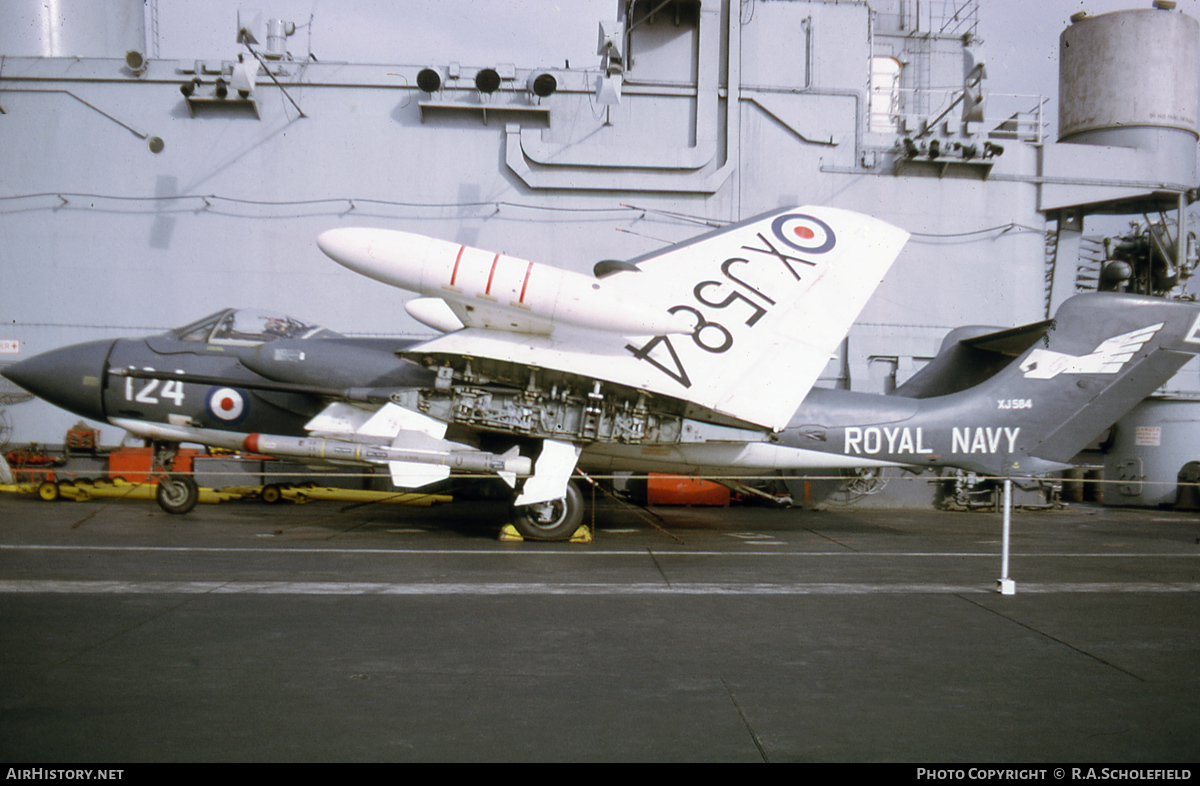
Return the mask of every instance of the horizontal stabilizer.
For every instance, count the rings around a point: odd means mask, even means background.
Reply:
[[[1032,324],[1006,329],[978,326],[965,326],[954,329],[945,337],[937,355],[914,375],[893,390],[890,396],[919,399],[946,395],[971,388],[990,378],[1040,341],[1046,342],[1048,333],[1055,328],[1055,320],[1044,320]]]
[[[960,342],[965,345],[1011,357],[1017,357],[1046,336],[1047,332],[1053,329],[1055,324],[1054,320],[1044,320],[1039,322],[964,339]]]

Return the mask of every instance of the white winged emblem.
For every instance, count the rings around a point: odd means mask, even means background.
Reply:
[[[1019,367],[1027,379],[1051,379],[1063,373],[1072,374],[1115,374],[1164,326],[1162,322],[1106,339],[1090,354],[1077,356],[1041,349],[1034,349]]]

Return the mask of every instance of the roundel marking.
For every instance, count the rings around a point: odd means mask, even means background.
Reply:
[[[209,393],[207,401],[207,409],[211,415],[221,421],[231,423],[236,422],[243,418],[246,413],[246,403],[244,394],[240,391],[232,388],[215,388]]]
[[[812,254],[821,254],[830,251],[836,244],[836,235],[828,223],[809,215],[792,213],[777,217],[772,223],[772,230],[775,236],[786,245],[794,250]]]

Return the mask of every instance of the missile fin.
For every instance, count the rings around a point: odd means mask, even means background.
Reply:
[[[440,440],[444,435],[448,425],[444,422],[389,402],[382,407],[364,424],[357,431],[359,435],[393,438],[405,431],[422,433]]]
[[[354,434],[372,418],[372,411],[343,402],[332,402],[305,425],[305,430],[310,432],[334,435]]]
[[[514,446],[500,456],[506,467],[512,466],[515,461],[521,458],[519,446]],[[514,470],[499,470],[497,473],[502,480],[511,488],[515,488],[516,484],[517,474]]]
[[[388,464],[393,484],[400,488],[420,488],[447,478],[451,473],[450,466],[404,461],[390,461]]]
[[[408,314],[418,321],[443,333],[453,332],[463,328],[465,323],[456,313],[452,306],[444,299],[435,297],[422,297],[409,300],[405,304],[405,309]]]

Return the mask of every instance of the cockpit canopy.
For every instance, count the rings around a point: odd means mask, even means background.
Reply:
[[[222,345],[250,346],[281,339],[335,338],[338,334],[319,326],[306,323],[292,317],[264,310],[229,308],[177,329],[171,332],[180,340]]]

